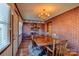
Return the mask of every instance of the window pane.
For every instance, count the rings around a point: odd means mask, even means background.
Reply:
[[[19,22],[19,35],[22,34],[22,26],[23,26],[22,22]]]
[[[10,14],[9,11],[10,13],[10,9],[7,4],[0,4],[0,52],[10,43],[9,34],[9,29],[8,31],[9,27],[9,21],[10,19],[9,20],[10,16],[9,18]]]
[[[6,4],[1,4],[0,2],[0,21],[2,21],[7,22],[9,17],[9,13],[10,7]]]
[[[0,49],[4,48],[9,42],[9,37],[7,33],[8,31],[7,24],[0,24]]]
[[[2,42],[2,27],[0,23],[0,46]]]

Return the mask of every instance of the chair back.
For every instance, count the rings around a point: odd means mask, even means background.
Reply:
[[[66,52],[67,54],[67,40],[63,40],[65,41],[61,41],[57,46],[56,44],[56,56],[63,56]]]
[[[49,46],[46,46],[47,50],[53,54],[50,55],[55,56],[63,56],[66,52],[67,54],[67,40],[62,40],[64,41],[61,41],[57,44],[55,44],[56,42]],[[57,41],[56,39],[55,41]],[[50,47],[51,47],[51,48],[50,49]]]

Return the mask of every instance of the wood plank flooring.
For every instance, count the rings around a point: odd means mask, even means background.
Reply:
[[[29,56],[29,52],[27,51],[29,51],[28,46],[30,44],[31,40],[26,39],[22,41],[22,42],[16,55],[19,56]]]

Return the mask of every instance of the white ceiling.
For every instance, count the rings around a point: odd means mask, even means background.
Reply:
[[[38,18],[37,14],[43,10],[41,9],[46,9],[46,11],[50,13],[50,17],[48,19],[52,17],[54,17],[60,14],[69,10],[78,6],[79,6],[79,4],[77,3],[17,3],[17,5],[22,16],[24,20],[29,21],[42,21]]]

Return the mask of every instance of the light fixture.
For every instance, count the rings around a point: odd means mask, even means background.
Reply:
[[[45,10],[47,9],[43,9],[42,12],[39,13],[38,16],[41,20],[45,20],[51,15]]]

